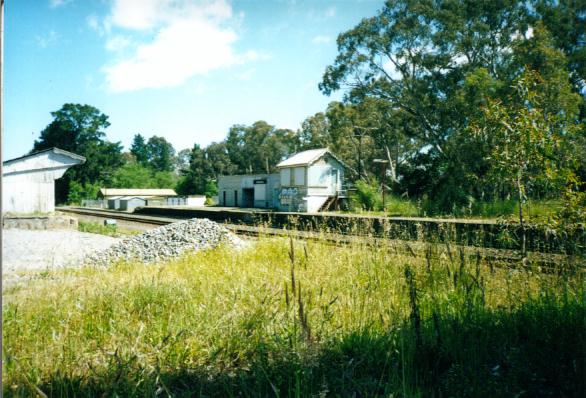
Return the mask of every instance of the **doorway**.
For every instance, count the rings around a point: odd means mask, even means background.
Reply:
[[[244,188],[243,190],[242,203],[242,207],[254,207],[254,188]]]

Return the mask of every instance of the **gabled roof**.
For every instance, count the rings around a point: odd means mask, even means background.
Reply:
[[[11,164],[10,163],[22,160],[26,158],[34,157],[47,152],[52,152],[56,154],[60,154],[71,158],[77,160],[81,164],[85,163],[86,158],[82,156],[56,147],[52,147],[44,150],[39,151],[8,160],[4,161],[3,165]]]
[[[105,188],[101,188],[99,193],[103,196],[129,196],[133,197],[158,196],[177,196],[176,192],[172,189],[127,189]]]
[[[284,167],[303,166],[308,166],[314,163],[325,155],[328,154],[345,166],[343,162],[334,155],[331,152],[328,148],[321,148],[319,149],[315,149],[303,151],[298,153],[283,161],[279,163],[276,167],[280,168]]]
[[[152,197],[149,196],[124,196],[119,198],[120,201],[128,201],[134,199],[138,199],[143,200],[147,201],[146,200]]]

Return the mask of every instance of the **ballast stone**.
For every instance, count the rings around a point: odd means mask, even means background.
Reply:
[[[97,266],[107,266],[114,262],[124,260],[129,261],[133,260],[148,263],[170,259],[178,256],[189,250],[194,251],[216,247],[223,243],[236,248],[242,248],[245,243],[224,227],[219,224],[208,219],[190,219],[163,226],[124,240],[112,246],[105,251],[93,253],[86,258],[86,264]]]

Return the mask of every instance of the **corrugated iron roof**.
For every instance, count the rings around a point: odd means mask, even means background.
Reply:
[[[275,166],[279,168],[283,167],[304,166],[311,165],[322,157],[326,154],[330,155],[344,166],[346,165],[334,155],[331,152],[328,148],[322,148],[318,149],[315,149],[303,151],[298,153],[283,161]]]
[[[288,167],[295,166],[308,165],[316,161],[328,152],[328,148],[322,148],[318,149],[314,149],[300,152],[281,162],[276,167]]]
[[[56,147],[52,147],[44,150],[42,150],[25,155],[15,158],[9,160],[3,161],[3,165],[9,164],[13,162],[36,156],[42,154],[46,152],[52,152],[57,154],[61,154],[76,160],[80,161],[80,165],[81,164],[85,163],[86,159],[85,157]]]
[[[102,196],[137,196],[141,197],[150,196],[177,196],[176,192],[172,189],[127,189],[105,188],[101,188],[100,192]]]

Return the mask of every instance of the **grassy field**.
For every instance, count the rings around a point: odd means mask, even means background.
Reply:
[[[294,397],[319,396],[552,396],[579,397],[584,393],[586,334],[586,292],[582,264],[561,264],[549,273],[516,264],[491,264],[476,256],[469,257],[447,246],[430,247],[427,257],[419,258],[397,254],[392,246],[334,246],[316,242],[261,239],[251,247],[237,253],[225,248],[188,255],[174,261],[155,265],[118,264],[108,269],[80,269],[45,273],[42,279],[3,292],[3,391],[5,396],[183,396],[271,396]]]
[[[117,225],[106,225],[93,221],[89,221],[79,220],[78,225],[78,229],[80,232],[84,232],[116,237],[124,236],[129,235],[134,235],[139,232],[132,230],[118,227]]]
[[[448,212],[437,209],[431,201],[416,201],[389,195],[385,199],[385,211],[382,211],[382,199],[377,198],[376,203],[375,210],[368,211],[362,210],[359,203],[355,200],[352,201],[353,205],[351,213],[405,217],[437,217],[487,219],[493,219],[518,220],[519,206],[517,200],[498,200],[487,202],[480,201],[471,203],[469,206],[455,207]],[[556,214],[562,208],[562,202],[559,200],[529,200],[524,207],[524,216],[527,221],[545,221]]]

